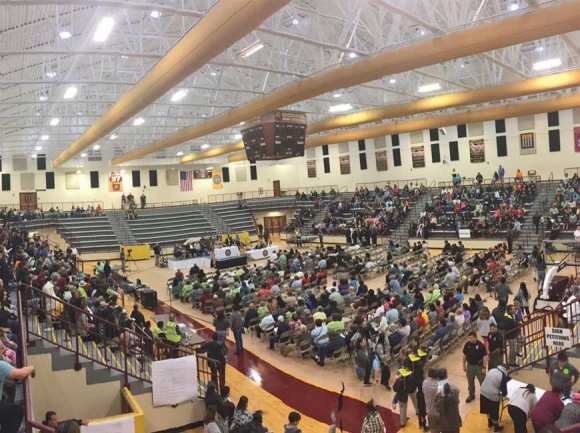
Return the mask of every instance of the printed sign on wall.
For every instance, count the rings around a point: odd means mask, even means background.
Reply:
[[[376,163],[376,167],[377,171],[388,171],[387,152],[385,151],[378,151],[376,152],[375,153]]]
[[[580,152],[580,127],[575,127],[574,130],[574,147],[576,152]]]
[[[420,168],[425,167],[425,153],[424,146],[416,146],[411,148],[412,158],[412,162],[413,168]]]
[[[123,190],[123,181],[122,174],[119,172],[110,172],[109,175],[109,191],[112,192],[122,192]]]
[[[307,168],[308,178],[316,178],[316,160],[314,159],[312,160],[307,160]]]
[[[480,163],[485,162],[485,143],[483,139],[479,139],[475,140],[469,140],[470,159],[471,163]]]
[[[340,156],[339,158],[340,168],[340,172],[342,175],[349,174],[351,173],[350,160],[350,156]]]
[[[520,154],[522,155],[535,154],[536,152],[535,140],[534,133],[524,133],[520,134]]]

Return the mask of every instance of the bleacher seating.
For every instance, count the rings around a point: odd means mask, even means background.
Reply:
[[[139,242],[164,245],[182,244],[187,239],[193,237],[208,237],[216,235],[216,230],[196,206],[190,206],[188,207],[172,208],[144,210],[140,210],[137,219],[128,221],[129,226],[135,237]]]
[[[249,232],[251,236],[257,233],[252,216],[251,210],[246,207],[240,209],[237,202],[226,202],[224,203],[210,204],[211,208],[216,212],[233,232]]]
[[[109,221],[106,216],[98,216],[100,217],[82,218],[73,218],[60,220],[60,226],[57,230],[66,240],[77,248],[82,252],[87,253],[110,251],[118,249],[119,243]]]

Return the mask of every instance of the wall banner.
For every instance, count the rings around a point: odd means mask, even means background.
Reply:
[[[123,181],[122,174],[119,172],[109,172],[109,192],[122,192],[123,190]]]
[[[580,152],[580,127],[575,127],[574,130],[574,144],[575,152]]]
[[[385,151],[377,151],[376,153],[375,151],[376,167],[377,171],[388,171],[387,152]]]
[[[349,174],[351,173],[350,160],[350,156],[340,156],[339,158],[340,168],[340,172],[342,175]]]
[[[470,162],[473,163],[480,163],[485,162],[485,144],[484,139],[479,139],[475,140],[469,140]]]
[[[520,154],[522,155],[535,154],[536,152],[535,140],[534,133],[530,132],[531,133],[524,133],[520,134]]]
[[[412,164],[413,168],[421,168],[425,167],[425,153],[424,146],[416,146],[411,148],[412,158]]]

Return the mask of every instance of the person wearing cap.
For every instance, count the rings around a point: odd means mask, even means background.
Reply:
[[[284,316],[278,316],[278,322],[275,335],[270,338],[269,349],[274,350],[275,348],[275,343],[285,343],[289,341],[290,337],[288,335],[283,337],[283,333],[290,332],[291,328],[289,323],[284,320]]]
[[[465,403],[469,403],[475,399],[475,378],[477,378],[481,386],[482,383],[485,378],[485,374],[487,362],[487,351],[484,344],[477,339],[477,335],[475,331],[471,331],[468,335],[468,340],[465,344],[463,350],[463,371],[467,373],[468,387],[469,394]]]
[[[507,368],[503,365],[501,365],[489,371],[480,387],[480,413],[488,415],[488,428],[493,427],[493,432],[502,432],[504,427],[499,425],[499,411],[502,398],[507,396]]]

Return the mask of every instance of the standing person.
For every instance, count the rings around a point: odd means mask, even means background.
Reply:
[[[459,411],[459,393],[451,387],[449,383],[445,383],[443,389],[439,388],[435,397],[434,405],[439,414],[439,428],[442,433],[459,433],[462,424],[462,420]]]
[[[500,404],[503,397],[507,396],[507,371],[505,366],[501,365],[489,371],[484,380],[481,386],[480,393],[480,414],[486,414],[488,418],[488,427],[493,427],[494,432],[502,432],[504,427],[499,425],[499,414]]]
[[[527,316],[531,315],[530,314],[529,304],[530,302],[530,295],[525,282],[522,281],[519,288],[515,298],[514,299],[520,302],[523,311],[525,311]]]
[[[536,270],[537,274],[536,279],[538,284],[538,288],[541,290],[543,286],[544,278],[545,280],[547,266],[545,261],[544,258],[543,254],[539,254],[536,261]]]
[[[244,322],[240,313],[240,307],[238,303],[233,306],[233,311],[230,316],[230,326],[232,330],[236,344],[236,350],[234,353],[235,355],[239,355],[243,353],[243,340],[244,326]]]
[[[514,433],[527,433],[527,428],[526,426],[528,418],[532,409],[537,402],[537,398],[535,392],[535,387],[533,384],[529,384],[524,387],[520,387],[516,389],[509,399],[508,412],[514,423]]]
[[[515,306],[510,304],[505,312],[503,321],[504,325],[504,337],[509,344],[508,363],[512,366],[518,366],[516,363],[516,356],[521,357],[520,351],[522,344],[522,340],[521,329],[515,317]]]
[[[579,371],[573,365],[569,363],[568,356],[564,353],[559,353],[556,361],[552,362],[549,372],[550,382],[551,386],[561,388],[563,389],[566,398],[570,398],[572,386],[578,381],[579,375]]]
[[[23,406],[0,402],[0,415],[1,433],[16,433],[20,428],[24,414]],[[6,380],[14,381],[18,380],[22,380],[30,376],[34,378],[35,372],[35,368],[32,366],[27,366],[20,368],[16,368],[4,361],[0,361],[0,390],[2,389]]]
[[[479,314],[477,323],[479,332],[485,346],[489,354],[490,350],[489,348],[488,337],[490,332],[490,328],[491,324],[496,324],[495,318],[492,316],[488,307],[483,307]]]
[[[487,362],[487,351],[484,344],[477,339],[477,335],[475,331],[471,331],[468,335],[468,340],[465,344],[463,350],[463,371],[467,373],[468,387],[469,394],[465,403],[469,403],[475,399],[475,378],[477,377],[481,387],[482,384],[485,379],[485,374]]]
[[[379,336],[375,348],[376,355],[379,357],[381,368],[381,383],[388,391],[392,390],[389,384],[391,374],[389,364],[388,366],[390,349],[386,335],[383,331]]]
[[[541,220],[541,216],[538,210],[536,212],[532,218],[532,221],[535,228],[535,233],[538,234],[539,232],[539,227]]]
[[[374,404],[373,400],[370,400],[367,404],[368,413],[363,422],[362,429],[362,433],[383,433],[385,430],[385,426]],[[285,430],[285,433],[293,433],[295,430]]]
[[[507,283],[506,282],[506,278],[502,276],[500,280],[500,284],[497,285],[496,289],[496,293],[498,301],[504,301],[507,305],[509,302],[509,295],[513,293],[511,289]]]
[[[216,331],[212,336],[212,340],[204,343],[201,346],[197,351],[197,353],[207,353],[207,358],[217,361],[217,364],[213,362],[209,363],[209,365],[212,375],[212,379],[216,384],[219,383],[220,389],[225,386],[226,372],[226,355],[228,351],[226,346],[222,344],[218,341],[218,335]],[[218,383],[218,370],[220,374]]]
[[[266,246],[270,246],[271,244],[270,240],[270,236],[269,232],[267,228],[266,227],[263,231],[264,244],[265,242]]]
[[[324,238],[323,232],[321,228],[319,228],[318,239],[319,237],[320,247],[323,248],[324,248],[323,238]]]
[[[144,192],[145,191],[143,191],[140,197],[141,210],[142,208],[143,210],[146,206],[146,196]]]
[[[121,248],[120,255],[121,266],[124,273],[125,269],[125,258],[126,260],[125,252],[124,248]]]
[[[561,399],[564,395],[564,389],[557,387],[553,387],[552,390],[546,391],[532,409],[529,416],[534,428],[535,433],[538,433],[543,428],[555,424],[558,419],[559,419],[564,408],[564,404]]]
[[[111,275],[112,271],[109,260],[106,260],[104,266],[103,270],[104,268],[105,279],[109,279],[107,278]]]
[[[259,239],[262,239],[264,234],[264,225],[263,227],[262,223],[258,223],[257,227],[258,231],[258,235]]]
[[[506,231],[506,240],[508,248],[507,251],[508,254],[512,254],[513,243],[514,237],[514,233],[512,228],[510,227],[508,227]]]
[[[218,311],[214,319],[213,323],[215,330],[218,335],[218,341],[225,346],[226,339],[228,331],[230,327],[230,321],[225,317],[225,313],[223,309]]]
[[[405,426],[408,420],[407,412],[408,401],[410,398],[417,414],[419,411],[416,396],[416,383],[411,371],[402,368],[398,370],[395,382],[392,389],[396,392],[393,402],[393,410],[395,410],[397,402],[400,404],[400,422],[401,428]]]
[[[155,259],[155,265],[158,266],[160,262],[161,247],[160,247],[158,243],[155,243],[153,248]]]
[[[503,186],[504,182],[505,169],[500,165],[497,172],[499,177],[500,182]]]
[[[488,349],[489,358],[488,367],[488,371],[501,365],[503,358],[503,348],[504,342],[502,333],[498,332],[497,324],[491,323],[489,333],[487,338],[489,346]]]

